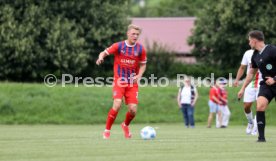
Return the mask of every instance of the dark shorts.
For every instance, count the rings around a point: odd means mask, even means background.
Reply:
[[[265,84],[261,84],[263,85],[260,85],[260,88],[259,92],[258,97],[261,96],[262,96],[268,99],[268,100],[270,103],[273,98],[276,98],[276,88],[275,84],[274,86],[269,86]]]

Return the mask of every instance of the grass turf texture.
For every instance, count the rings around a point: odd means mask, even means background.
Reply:
[[[86,87],[82,86],[76,87],[72,85],[66,85],[66,87],[61,87],[61,85],[51,88],[47,87],[43,84],[6,83],[0,83],[0,124],[92,124],[105,123],[107,113],[112,105],[112,87]],[[182,116],[177,106],[176,98],[178,90],[176,85],[162,88],[148,87],[141,87],[139,93],[139,101],[138,114],[133,123],[169,123],[182,122]],[[247,123],[244,114],[242,101],[238,102],[236,96],[239,88],[228,88],[229,98],[229,106],[232,114],[231,116],[230,125],[237,124],[239,125]],[[209,97],[209,88],[201,87],[198,88],[199,94],[199,99],[196,105],[195,114],[195,119],[196,123],[206,123],[209,111],[209,108],[207,104]],[[273,99],[266,113],[267,125],[276,125],[276,113],[275,102]],[[115,123],[120,124],[125,118],[126,107],[124,104],[119,114]]]
[[[0,161],[43,161],[47,160],[56,161],[74,161],[78,160],[85,161],[151,161],[191,161],[251,161],[275,161],[276,141],[276,126],[267,126],[266,131],[267,139],[266,143],[256,143],[257,136],[245,135],[245,126],[234,126],[224,129],[219,129],[213,128],[209,129],[204,126],[198,126],[194,129],[188,129],[184,127],[182,123],[174,123],[172,124],[135,124],[130,127],[133,133],[133,138],[129,140],[124,139],[122,130],[118,124],[113,127],[110,140],[103,140],[101,135],[104,127],[104,125],[34,125],[0,125]],[[155,127],[157,132],[157,139],[148,141],[140,139],[139,133],[140,129],[147,125]]]

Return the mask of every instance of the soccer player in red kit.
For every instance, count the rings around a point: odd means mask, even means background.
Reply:
[[[137,111],[138,97],[138,86],[137,82],[142,76],[146,69],[146,65],[147,59],[145,48],[139,43],[137,41],[141,32],[141,28],[132,24],[128,26],[127,35],[127,40],[126,40],[112,44],[111,46],[99,54],[98,60],[96,62],[97,66],[103,63],[105,57],[109,55],[114,55],[114,64],[113,97],[113,106],[109,111],[107,117],[106,123],[106,127],[103,133],[103,139],[109,139],[110,135],[110,130],[115,119],[121,107],[123,97],[128,108],[125,119],[121,126],[124,132],[125,138],[131,138],[131,134],[129,128],[129,123],[133,120],[135,116]]]

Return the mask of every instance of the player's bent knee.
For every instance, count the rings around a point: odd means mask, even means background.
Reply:
[[[137,109],[135,108],[131,108],[130,107],[129,112],[134,115],[137,113]]]
[[[256,109],[258,110],[256,111],[265,111],[266,107],[266,105],[264,104],[259,104],[261,105],[257,105]]]
[[[120,110],[122,102],[122,100],[120,99],[115,99],[113,102],[113,107],[112,108],[117,111]]]
[[[266,107],[268,106],[268,102],[265,98],[263,99],[264,98],[259,98],[257,101],[257,108],[256,106],[257,111],[265,111]]]
[[[261,96],[259,98],[258,96],[257,103],[257,108],[256,106],[257,111],[265,111],[268,105],[268,101],[265,97]]]
[[[129,112],[134,115],[137,113],[137,105],[133,104],[129,104],[131,105],[128,105]]]
[[[129,110],[129,111],[132,115],[136,115],[137,111],[135,110]]]
[[[245,102],[244,105],[244,109],[245,113],[250,113],[251,111],[251,109],[252,103],[248,102]]]

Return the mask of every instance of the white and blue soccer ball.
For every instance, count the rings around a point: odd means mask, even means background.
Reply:
[[[156,132],[154,128],[149,126],[147,126],[143,128],[140,133],[142,139],[146,140],[150,140],[155,138],[156,136]]]

